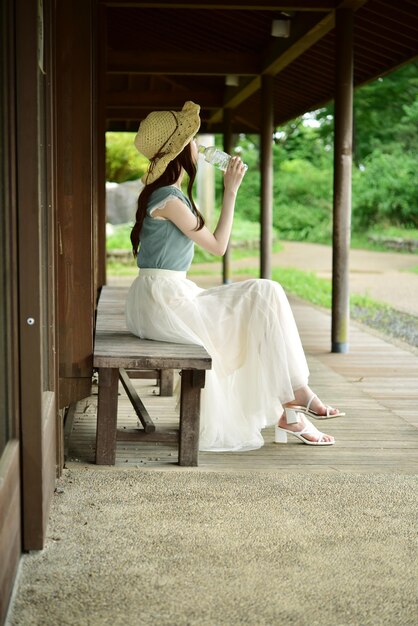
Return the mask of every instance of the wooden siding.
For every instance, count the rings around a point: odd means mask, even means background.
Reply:
[[[53,275],[48,262],[53,224],[50,193],[47,187],[47,174],[50,168],[50,156],[45,147],[48,88],[46,84],[46,76],[50,77],[49,57],[45,57],[44,68],[40,68],[38,60],[39,40],[37,4],[17,0],[15,4],[16,34],[16,167],[19,265],[19,316],[18,325],[19,347],[20,418],[21,423],[22,469],[23,548],[29,550],[43,548],[50,501],[52,496],[55,477],[55,453],[44,454],[44,441],[51,441],[54,449],[55,441],[55,416],[50,420],[50,405],[55,406],[55,380],[50,378],[55,370],[54,364],[55,354],[52,346],[50,329],[53,324],[53,312],[50,307],[50,292],[54,290]],[[48,20],[44,20],[44,40],[48,41],[50,35]]]
[[[20,446],[17,440],[8,442],[0,460],[0,623],[2,624],[7,610],[9,598],[11,594],[21,552],[21,518],[20,495]]]
[[[12,1],[1,2],[0,13],[0,203],[0,235],[1,239],[0,260],[1,289],[0,304],[0,375],[2,379],[0,386],[0,491],[0,623],[3,623],[16,574],[21,553],[22,533],[21,510],[21,492],[19,402],[19,350],[16,326],[18,307],[17,217],[16,208],[16,139],[15,134],[8,135],[9,128],[15,128],[15,72],[14,7]]]
[[[94,229],[95,215],[93,201],[94,176],[93,157],[93,110],[92,69],[93,60],[92,21],[92,2],[64,0],[56,3],[55,26],[55,116],[56,160],[55,169],[58,253],[58,338],[60,389],[59,407],[63,407],[88,394],[92,371],[95,272],[93,265],[93,242],[98,236]]]

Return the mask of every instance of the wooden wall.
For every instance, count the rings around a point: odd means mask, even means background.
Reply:
[[[43,549],[56,477],[62,463],[59,451],[63,428],[61,409],[90,394],[95,308],[98,290],[105,279],[104,106],[99,94],[103,89],[103,64],[97,64],[97,54],[102,45],[98,29],[98,0],[4,0],[0,7],[0,286],[0,371],[5,384],[1,387],[0,404],[0,624],[5,616],[21,551]]]
[[[89,394],[91,385],[94,317],[98,277],[96,268],[98,228],[97,223],[97,195],[95,182],[97,174],[97,148],[93,140],[93,125],[96,120],[93,97],[94,93],[93,82],[95,66],[93,31],[93,14],[95,3],[84,0],[61,0],[55,3],[55,143],[56,147],[55,170],[55,200],[57,224],[57,269],[59,377],[59,406],[64,407]]]
[[[50,36],[48,13],[49,1],[43,3],[44,11],[38,14],[38,3],[15,0],[16,107],[16,199],[18,260],[18,288],[19,314],[17,327],[19,347],[19,370],[20,404],[21,478],[23,521],[23,548],[29,550],[43,548],[51,498],[53,494],[56,474],[55,435],[56,427],[56,402],[57,382],[55,378],[55,313],[54,268],[52,264],[54,245],[54,220],[50,188],[51,152],[48,142],[48,109],[50,66],[47,43]]]
[[[9,442],[0,459],[0,475],[1,479],[0,490],[0,624],[2,624],[6,613],[21,553],[21,531],[20,516],[21,512],[20,499],[19,462],[19,445],[17,440]]]

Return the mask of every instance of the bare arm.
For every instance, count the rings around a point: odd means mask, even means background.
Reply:
[[[223,203],[219,220],[213,234],[209,230],[205,225],[199,232],[195,230],[197,223],[197,218],[183,202],[179,199],[173,199],[167,202],[163,209],[158,210],[158,215],[171,221],[188,237],[207,251],[215,255],[223,255],[226,250],[231,233],[237,192],[245,173],[245,169],[242,162],[238,157],[233,157],[224,176],[224,190]]]

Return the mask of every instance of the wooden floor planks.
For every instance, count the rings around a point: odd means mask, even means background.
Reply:
[[[314,423],[335,436],[337,441],[336,446],[317,448],[301,444],[294,438],[286,445],[273,444],[273,428],[264,430],[265,446],[259,450],[240,453],[199,453],[199,469],[210,471],[261,471],[276,470],[304,472],[363,472],[384,473],[388,472],[417,473],[418,466],[418,356],[407,349],[389,342],[354,322],[351,326],[349,354],[330,354],[330,333],[331,319],[328,313],[295,299],[290,299],[311,371],[311,385],[322,399],[342,409],[347,413],[346,417]],[[72,433],[70,438],[67,464],[91,464],[94,458],[96,407],[96,390],[93,386],[93,395],[77,404]],[[133,467],[166,469],[183,471],[177,464],[177,447],[167,445],[118,442],[116,467]],[[178,419],[175,398],[159,398],[154,382],[149,380],[133,381],[153,419],[160,425],[174,425]],[[137,418],[121,387],[118,417],[120,427],[136,427]]]

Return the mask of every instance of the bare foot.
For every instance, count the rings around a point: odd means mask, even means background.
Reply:
[[[279,418],[278,427],[294,432],[300,432],[308,426],[310,422],[303,413],[298,413],[298,417],[299,419],[298,423],[288,424],[286,420],[285,413]],[[303,437],[310,441],[314,442],[319,441],[320,436],[312,435],[305,433],[304,432]],[[320,433],[322,436],[322,441],[334,442],[335,440],[333,436],[324,433]]]
[[[315,413],[320,416],[327,416],[327,408],[328,410],[328,415],[336,415],[340,413],[338,409],[324,405],[322,401],[314,393],[308,386],[299,389],[295,391],[295,400],[285,405],[289,407],[296,406],[300,406],[307,407],[312,397],[309,408]]]

